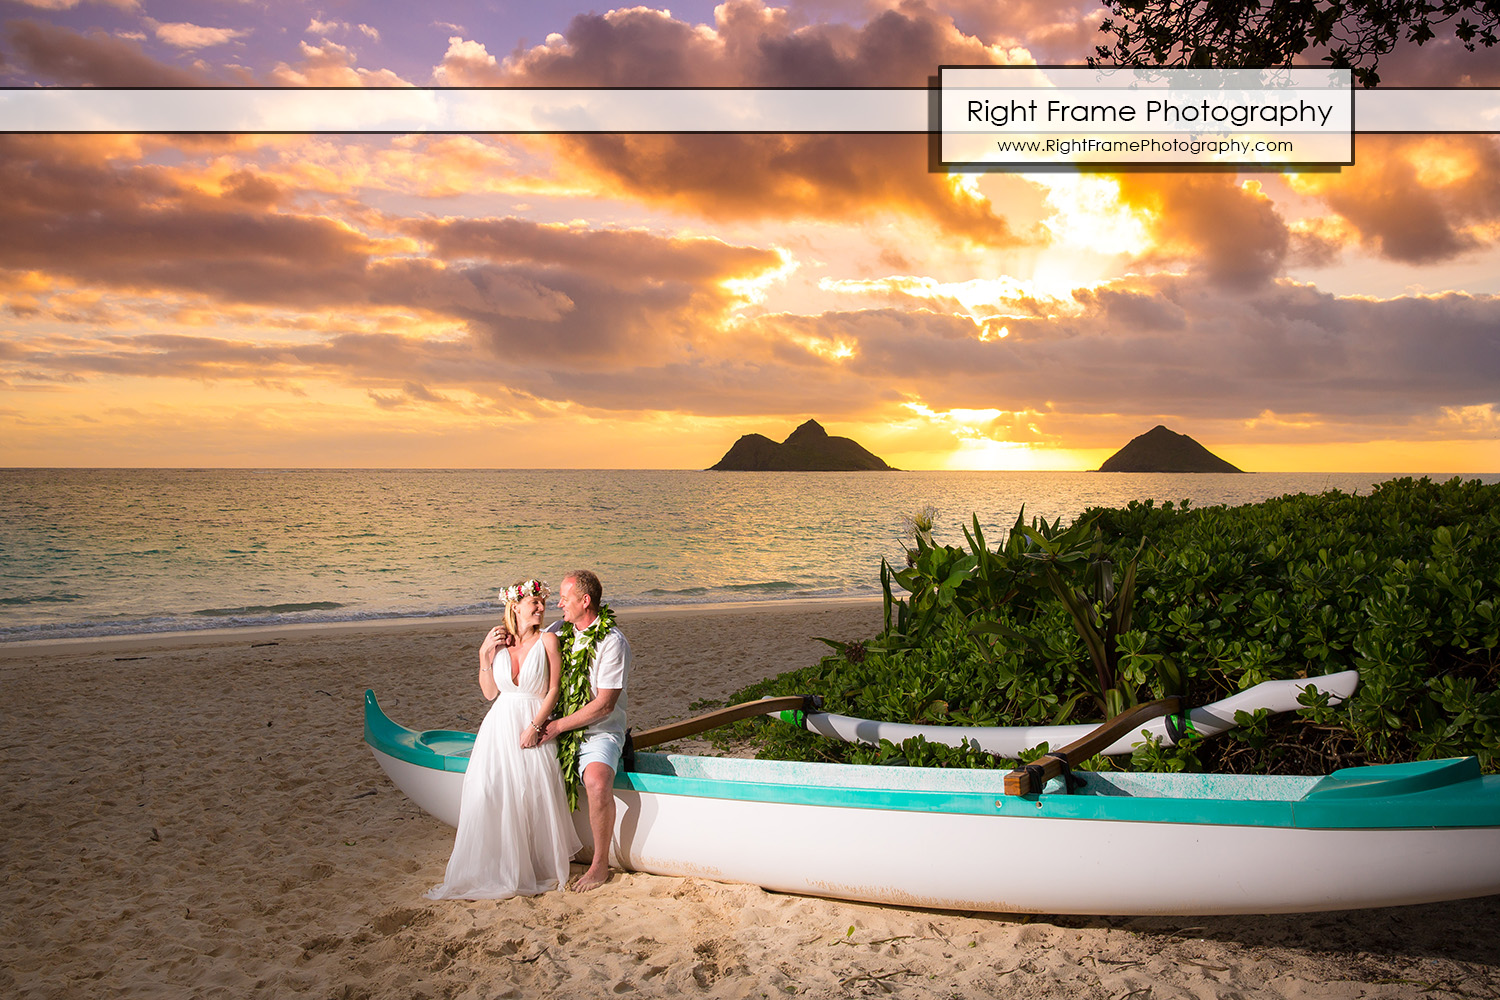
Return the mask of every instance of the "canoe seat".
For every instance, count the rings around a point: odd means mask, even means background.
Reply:
[[[415,740],[416,745],[446,756],[468,757],[472,752],[476,737],[476,734],[450,730],[429,730],[418,734]]]

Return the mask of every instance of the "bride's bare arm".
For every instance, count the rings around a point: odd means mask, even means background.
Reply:
[[[498,696],[499,688],[493,676],[493,669],[498,652],[506,648],[503,642],[504,630],[497,627],[488,632],[479,650],[479,663],[478,682],[485,699],[492,700]]]

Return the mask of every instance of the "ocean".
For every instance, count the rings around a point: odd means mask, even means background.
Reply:
[[[936,510],[937,540],[962,544],[962,528],[976,515],[992,543],[1000,542],[1020,511],[1066,522],[1091,505],[1117,506],[1145,498],[1233,506],[1298,492],[1364,492],[1393,474],[1116,474],[1073,472],[723,473],[702,471],[0,469],[0,642],[285,624],[496,613],[496,591],[518,579],[535,576],[555,584],[569,568],[592,567],[604,581],[606,601],[616,607],[871,596],[879,593],[880,559],[900,559],[902,519],[929,505]]]

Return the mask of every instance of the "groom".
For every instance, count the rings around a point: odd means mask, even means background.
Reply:
[[[626,680],[632,657],[630,646],[618,628],[611,627],[601,636],[593,626],[600,625],[602,586],[596,574],[588,570],[574,570],[564,576],[559,587],[559,604],[564,621],[574,626],[573,649],[579,650],[593,643],[594,652],[589,670],[591,700],[570,714],[549,722],[542,737],[543,743],[571,730],[585,729],[579,753],[579,767],[589,806],[590,827],[594,846],[592,862],[588,870],[569,886],[577,892],[595,889],[610,877],[609,856],[615,820],[613,785],[625,743],[626,725]],[[557,631],[562,622],[553,622],[548,631]]]

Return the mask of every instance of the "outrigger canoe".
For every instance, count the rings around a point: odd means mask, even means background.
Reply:
[[[1482,776],[1476,757],[1342,769],[1324,777],[1074,772],[1046,780],[1039,794],[1007,794],[1002,770],[931,769],[768,761],[639,752],[615,780],[617,819],[610,851],[612,863],[627,870],[757,884],[770,890],[898,905],[960,910],[1118,915],[1312,912],[1458,899],[1500,893],[1500,776]],[[365,740],[392,781],[421,808],[450,826],[457,823],[463,775],[475,735],[453,730],[412,731],[389,720],[368,690],[365,697]],[[584,806],[574,819],[585,846],[590,840]]]

